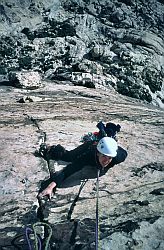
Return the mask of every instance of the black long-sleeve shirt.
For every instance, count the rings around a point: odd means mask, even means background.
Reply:
[[[125,150],[119,146],[118,147],[117,153],[116,157],[113,158],[111,162],[107,167],[104,168],[103,169],[98,160],[97,151],[96,145],[93,144],[93,142],[88,142],[81,145],[74,149],[69,151],[60,145],[54,146],[52,146],[49,153],[51,158],[52,159],[56,160],[60,160],[68,162],[70,162],[64,169],[55,173],[51,178],[51,180],[55,182],[59,187],[63,181],[70,176],[76,172],[82,169],[85,165],[90,165],[98,169],[100,169],[100,176],[104,175],[108,170],[116,164],[118,164],[122,162],[126,159],[127,155],[127,154],[126,150]]]

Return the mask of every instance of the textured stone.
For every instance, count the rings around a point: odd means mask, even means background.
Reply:
[[[148,2],[138,0],[137,2],[112,0],[112,1],[101,0],[101,2],[97,0],[87,2],[83,0],[79,1],[72,0],[70,1],[38,0],[34,3],[21,1],[2,0],[1,7],[0,34],[1,38],[0,55],[1,62],[0,69],[0,73],[5,75],[12,71],[19,71],[23,69],[37,71],[41,73],[45,79],[71,81],[71,73],[84,73],[93,75],[96,74],[96,68],[101,69],[98,76],[103,80],[98,83],[99,87],[109,87],[109,93],[111,85],[121,94],[146,101],[163,108],[164,84],[164,75],[163,71],[164,57],[163,34],[164,24],[163,19],[164,5],[162,1],[150,0]],[[91,80],[90,84],[80,84],[87,87],[95,86],[95,82]]]
[[[81,136],[88,132],[96,131],[96,125],[99,120],[114,122],[121,125],[121,131],[118,135],[118,143],[128,150],[128,157],[126,161],[110,169],[106,175],[100,178],[99,189],[99,249],[128,249],[154,249],[163,250],[163,206],[163,180],[164,176],[163,153],[163,110],[133,99],[118,94],[112,89],[109,94],[106,90],[89,89],[78,86],[62,85],[51,82],[44,82],[43,89],[28,90],[28,95],[43,98],[41,102],[18,103],[19,98],[24,96],[27,90],[15,88],[9,86],[1,87],[0,118],[0,152],[1,164],[0,181],[1,185],[0,190],[1,203],[0,210],[1,217],[0,234],[0,246],[8,245],[12,248],[12,243],[18,237],[24,245],[25,228],[43,220],[49,222],[53,232],[50,242],[52,249],[95,249],[96,173],[88,166],[65,181],[62,187],[57,189],[51,201],[43,200],[40,205],[36,197],[41,186],[45,185],[51,171],[63,169],[65,162],[50,162],[49,164],[35,153],[40,143],[44,141],[50,145],[60,143],[70,150],[80,144]],[[37,228],[43,231],[40,237],[47,234],[46,228],[42,227]],[[77,195],[83,182],[84,184],[78,199]],[[90,178],[85,184],[83,181]]]
[[[9,80],[13,86],[20,88],[31,89],[35,89],[41,87],[41,77],[39,73],[38,72],[30,71],[23,71],[19,72],[9,72]]]

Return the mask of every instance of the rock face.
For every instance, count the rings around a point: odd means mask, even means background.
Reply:
[[[106,175],[102,176],[99,183],[99,201],[98,205],[99,227],[99,249],[124,250],[128,249],[135,250],[151,250],[155,249],[162,250],[164,246],[164,201],[163,197],[164,189],[163,140],[164,110],[119,94],[112,90],[90,89],[79,86],[72,86],[68,84],[60,85],[53,82],[44,82],[43,87],[35,90],[16,89],[9,86],[0,88],[1,95],[0,104],[0,147],[1,169],[0,182],[1,201],[0,212],[1,216],[0,237],[0,246],[9,249],[29,249],[26,239],[25,231],[29,227],[35,226],[42,240],[42,244],[46,244],[50,231],[44,223],[40,227],[36,222],[47,222],[53,231],[48,245],[51,250],[62,249],[79,249],[84,250],[95,249],[96,196],[96,173],[88,166],[65,181],[62,187],[57,189],[51,201],[38,202],[37,197],[38,190],[47,182],[51,171],[56,171],[66,166],[65,162],[46,161],[35,154],[36,150],[42,140],[50,145],[60,143],[69,150],[80,144],[81,136],[88,132],[96,131],[96,125],[99,120],[114,122],[121,125],[121,130],[118,136],[118,143],[128,151],[128,157],[125,162],[115,166],[108,171]],[[19,100],[25,96],[29,97],[33,102],[20,103]],[[31,235],[31,245],[35,244]]]
[[[96,172],[88,166],[65,181],[62,187],[57,189],[51,201],[37,199],[38,191],[49,183],[48,179],[52,172],[62,169],[68,163],[62,162],[47,161],[37,155],[36,151],[43,140],[50,145],[60,143],[69,150],[80,144],[81,136],[89,132],[95,131],[97,122],[101,120],[105,122],[111,121],[121,125],[121,131],[118,136],[118,143],[128,151],[128,157],[126,161],[110,169],[107,174],[101,177],[99,183],[98,222],[98,249],[107,250],[164,250],[164,187],[163,183],[164,177],[163,134],[164,108],[164,18],[164,4],[162,0],[100,0],[1,0],[0,5],[0,143],[0,199],[0,213],[1,217],[0,228],[0,245],[2,249],[13,249],[29,250],[31,245],[37,245],[36,233],[31,233],[32,228],[37,234],[39,243],[43,245],[42,249],[61,250],[91,250],[96,248]]]
[[[160,0],[113,0],[109,1],[103,0],[99,1],[95,0],[86,1],[82,0],[49,0],[23,1],[1,0],[0,9],[1,16],[0,25],[0,61],[1,59],[0,72],[1,75],[7,75],[11,71],[19,71],[23,69],[39,71],[45,79],[55,80],[70,81],[75,85],[80,85],[92,88],[99,86],[111,87],[120,93],[134,98],[145,100],[163,108],[164,92],[164,44],[163,39],[164,21],[163,17],[164,9],[164,3]],[[84,75],[90,75],[89,78]]]

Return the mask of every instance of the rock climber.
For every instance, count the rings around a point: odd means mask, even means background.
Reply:
[[[106,136],[101,138],[97,144],[92,141],[88,141],[82,144],[74,149],[69,151],[59,144],[55,146],[49,146],[42,150],[42,156],[46,159],[51,159],[56,161],[61,160],[69,163],[64,169],[53,174],[50,178],[50,183],[43,191],[39,193],[38,197],[40,198],[46,196],[48,196],[50,200],[54,189],[58,188],[62,184],[64,180],[87,165],[93,166],[95,168],[100,169],[100,176],[104,175],[108,170],[116,164],[123,162],[127,158],[127,154],[126,150],[119,146],[118,145],[115,139],[110,137]]]

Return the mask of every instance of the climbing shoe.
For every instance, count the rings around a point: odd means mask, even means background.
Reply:
[[[49,154],[48,153],[50,149],[50,146],[49,146],[44,143],[43,142],[40,146],[39,151],[39,155],[45,159],[48,160],[49,158]]]

